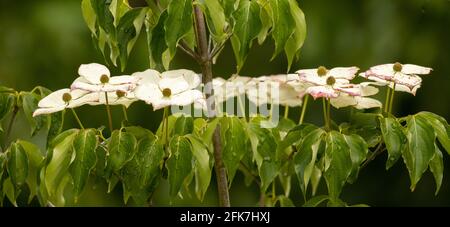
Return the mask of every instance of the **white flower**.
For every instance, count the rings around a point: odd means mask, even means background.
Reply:
[[[273,104],[287,106],[291,106],[293,107],[302,105],[302,98],[305,92],[300,92],[296,90],[294,86],[292,86],[287,83],[288,79],[288,74],[281,75],[263,76],[256,78],[252,79],[247,85],[247,96],[249,100],[257,105],[263,105],[268,103]]]
[[[350,106],[352,106],[358,109],[381,108],[382,104],[381,102],[377,100],[372,98],[368,98],[367,96],[371,96],[378,93],[378,88],[369,85],[376,84],[369,82],[365,82],[355,85],[351,85],[351,89],[359,89],[360,96],[352,96],[346,93],[340,93],[338,97],[330,99],[330,104],[336,108],[340,108]]]
[[[192,71],[183,69],[177,70],[167,71],[161,74],[154,70],[149,69],[143,72],[134,73],[133,76],[139,79],[138,85],[135,90],[135,94],[137,98],[144,101],[149,104],[152,104],[155,110],[174,105],[179,106],[185,106],[193,103],[203,98],[203,94],[198,90],[194,90],[200,85],[201,81],[200,76]]]
[[[234,75],[228,80],[219,77],[213,79],[212,83],[214,91],[214,95],[217,103],[221,103],[226,101],[231,98],[238,96],[240,96],[245,93],[247,87],[247,83],[252,79],[249,77],[245,77]]]
[[[79,89],[88,91],[93,92],[110,92],[123,91],[125,92],[133,90],[136,86],[137,81],[138,83],[138,78],[130,76],[118,76],[110,77],[110,72],[106,66],[96,63],[89,64],[83,64],[79,67],[78,72],[80,76],[71,84],[71,89]]]
[[[60,89],[50,94],[39,101],[38,107],[33,114],[33,117],[44,114],[48,114],[61,111],[67,108],[74,108],[85,104],[89,104],[98,100],[98,96],[94,93],[89,93],[89,92],[77,89],[76,90],[66,89]]]
[[[419,75],[424,75],[429,74],[433,69],[429,68],[411,64],[405,64],[395,63],[393,64],[388,64],[380,65],[372,67],[364,73],[358,74],[361,76],[374,81],[378,82],[378,86],[383,86],[387,85],[392,88],[395,82],[395,90],[407,92],[415,95],[417,90],[421,85],[422,79]]]
[[[300,81],[306,82],[312,85],[306,89],[306,93],[309,93],[315,99],[322,97],[329,98],[337,98],[341,92],[346,93],[352,96],[360,96],[360,89],[356,89],[350,86],[350,80],[354,78],[356,73],[360,69],[356,67],[339,67],[328,70],[322,66],[316,69],[309,69],[301,70],[297,71]]]
[[[114,92],[107,92],[108,100],[108,105],[122,105],[126,107],[127,108],[134,102],[138,100],[133,92],[128,92],[120,91],[121,90]],[[99,93],[91,93],[97,95],[97,100],[94,101],[89,103],[91,105],[106,105],[106,99],[104,91]]]

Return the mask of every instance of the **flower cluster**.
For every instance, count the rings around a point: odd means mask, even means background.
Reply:
[[[331,105],[337,108],[352,106],[359,109],[377,108],[382,106],[381,102],[369,97],[378,93],[378,88],[374,87],[387,85],[393,89],[414,94],[421,85],[422,80],[418,75],[429,74],[432,69],[415,65],[395,63],[375,66],[358,75],[373,81],[356,84],[351,83],[358,71],[359,67],[340,67],[329,69],[322,66],[315,69],[305,69],[299,70],[294,74],[263,76],[254,78],[235,75],[229,79],[217,78],[213,79],[212,86],[214,93],[214,98],[217,103],[222,103],[231,98],[238,97],[245,94],[250,101],[257,105],[271,104],[296,107],[302,105],[303,97],[308,94],[315,99],[322,98],[329,100]],[[60,111],[66,108],[74,108],[85,104],[92,105],[122,105],[127,107],[137,100],[141,100],[153,106],[155,110],[170,106],[184,106],[192,104],[201,104],[205,109],[206,103],[205,96],[198,88],[208,86],[201,83],[201,76],[192,71],[183,69],[168,71],[161,73],[152,69],[127,75],[111,77],[108,67],[95,63],[80,65],[78,72],[79,76],[72,84],[69,89],[62,89],[52,93],[40,101],[34,115],[47,114]]]

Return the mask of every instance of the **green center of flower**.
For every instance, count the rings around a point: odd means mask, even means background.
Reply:
[[[117,97],[120,98],[125,96],[126,94],[124,91],[118,90],[116,92]]]
[[[102,76],[101,74],[100,81],[103,85],[104,84],[108,83],[110,78],[105,74],[103,74]]]
[[[320,76],[325,76],[327,74],[327,70],[324,66],[320,66],[317,70],[317,74]]]
[[[335,84],[336,83],[336,79],[332,76],[328,77],[326,81],[327,85],[330,85],[331,86]]]
[[[72,100],[72,97],[70,93],[64,93],[62,96],[62,100],[66,103],[67,103]]]
[[[393,66],[393,70],[396,72],[400,72],[402,69],[402,64],[401,64],[398,62],[396,62]]]
[[[170,89],[168,88],[164,88],[162,91],[163,96],[166,97],[170,97],[172,93]]]

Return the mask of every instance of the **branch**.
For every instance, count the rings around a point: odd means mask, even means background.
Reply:
[[[201,60],[200,59],[198,55],[192,50],[184,40],[180,40],[180,43],[179,41],[178,46],[180,49],[181,50],[191,57],[197,61]]]
[[[384,144],[381,141],[373,153],[368,157],[364,163],[363,162],[360,168],[361,168],[361,169],[365,167],[379,155],[384,151],[386,150],[386,147],[381,146]]]

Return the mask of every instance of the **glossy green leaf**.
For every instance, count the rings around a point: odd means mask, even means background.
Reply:
[[[306,38],[306,26],[305,17],[302,11],[299,7],[296,0],[288,0],[292,17],[295,23],[294,30],[293,34],[289,37],[284,48],[288,61],[288,72],[291,67],[292,63],[294,59],[299,53],[300,48],[302,47]]]
[[[86,130],[80,130],[73,140],[72,148],[75,155],[75,157],[70,166],[70,173],[72,177],[73,183],[73,191],[75,199],[75,203],[77,201],[79,196],[82,192],[89,178],[90,172],[94,167],[96,163],[96,150],[98,142],[97,141],[96,131],[93,129],[88,129]]]
[[[246,133],[244,128],[239,118],[235,117],[227,117],[223,119],[223,123],[222,129],[226,131],[222,135],[223,139],[222,144],[223,148],[222,153],[223,157],[223,161],[226,168],[230,187],[233,179],[242,159],[247,151],[244,149],[246,147],[247,139]]]
[[[14,94],[4,92],[0,92],[0,121],[4,119],[6,115],[10,113],[13,110],[15,102],[15,98]],[[0,125],[0,132],[2,131],[1,124]]]
[[[175,55],[178,43],[193,27],[193,17],[192,15],[193,9],[191,0],[178,0],[176,1],[171,1],[168,6],[167,11],[168,15],[166,20],[164,24],[165,33],[165,37],[166,43],[169,51],[170,61]]]
[[[137,150],[136,151],[137,140],[131,133],[120,130],[115,130],[112,134],[108,146],[107,170],[107,174],[109,177],[111,173],[114,172],[118,173],[125,164],[132,159],[135,154]]]
[[[344,136],[336,131],[332,131],[328,133],[326,138],[325,161],[324,176],[327,184],[328,190],[329,195],[331,200],[337,200],[341,192],[342,188],[347,180],[352,170],[352,160],[350,154],[350,147],[348,146]]]
[[[192,146],[192,152],[195,162],[194,161],[195,179],[195,183],[196,181],[195,188],[196,194],[198,199],[202,201],[207,190],[210,184],[212,167],[211,164],[211,158],[209,154],[208,150],[206,146],[201,139],[192,135],[185,136],[188,138]]]
[[[200,0],[199,3],[206,17],[207,24],[211,35],[215,42],[220,44],[226,40],[227,36],[226,30],[228,26],[229,26],[225,18],[224,10],[219,0]]]
[[[262,26],[260,31],[258,35],[258,43],[261,45],[266,39],[273,25],[272,10],[270,6],[269,1],[264,0],[260,0],[256,2],[260,5],[260,15],[259,15],[261,22]]]
[[[28,159],[28,175],[26,181],[27,184],[30,192],[29,195],[28,203],[30,203],[34,197],[38,194],[38,176],[41,165],[44,160],[44,157],[39,148],[35,145],[29,142],[21,140],[20,140],[16,142],[23,148],[27,155]]]
[[[164,161],[164,152],[162,144],[160,144],[156,137],[148,136],[139,141],[137,152],[132,160],[127,163],[122,170],[120,175],[123,177],[124,191],[131,195],[137,204],[145,204],[155,189],[159,181],[161,174],[161,168]]]
[[[330,199],[329,196],[325,195],[318,195],[320,196],[316,196],[307,201],[303,204],[303,207],[316,207],[320,205],[322,203]]]
[[[275,50],[272,59],[280,53],[285,47],[288,40],[294,32],[294,27],[296,26],[296,22],[293,17],[290,4],[288,0],[269,0],[270,6],[272,10],[273,24],[272,37],[275,42]]]
[[[434,129],[437,137],[440,143],[449,154],[450,154],[450,128],[446,120],[442,117],[436,114],[429,112],[421,112],[416,115],[425,118]]]
[[[245,61],[247,56],[253,40],[257,37],[261,29],[262,25],[259,16],[260,10],[258,4],[254,1],[245,0],[241,0],[238,10],[232,15],[235,19],[235,25],[233,34],[231,38],[231,42],[237,64],[237,72],[239,72],[243,65]]]
[[[11,182],[16,190],[20,188],[25,183],[29,173],[28,168],[28,157],[26,152],[21,145],[17,143],[13,143],[7,151],[7,169]]]
[[[310,182],[311,180],[311,192],[312,196],[315,196],[317,191],[317,189],[320,183],[320,181],[322,178],[322,170],[316,165],[315,165],[312,172]]]
[[[49,116],[47,115],[42,115],[35,117],[32,116],[34,111],[37,109],[39,100],[40,100],[40,96],[37,94],[29,92],[21,92],[21,96],[24,114],[31,128],[31,135],[34,136],[41,129],[45,127],[48,127],[49,120]]]
[[[193,122],[193,118],[188,116],[186,116],[182,115],[177,118],[176,119],[173,129],[173,133],[172,134],[173,136],[178,135],[184,135],[189,134],[193,132],[194,123]]]
[[[305,136],[301,145],[297,147],[297,152],[294,157],[295,169],[300,186],[300,188],[305,198],[308,185],[315,166],[317,155],[322,138],[325,132],[322,128],[318,128]]]
[[[46,158],[47,160],[47,164],[45,170],[44,183],[49,196],[50,197],[54,196],[58,190],[63,179],[68,173],[69,167],[72,161],[73,151],[72,144],[79,130],[67,130],[56,137],[52,142],[50,148]]]
[[[91,0],[91,5],[96,15],[97,20],[98,24],[106,33],[111,35],[113,37],[115,36],[114,17],[109,8],[111,3],[111,0]]]
[[[443,175],[444,167],[443,159],[443,155],[442,153],[437,145],[435,145],[435,153],[433,157],[430,162],[429,167],[434,177],[436,184],[436,188],[435,195],[437,195],[439,191],[442,184]]]
[[[180,190],[183,183],[187,176],[191,173],[192,167],[192,158],[191,145],[188,139],[181,136],[177,136],[172,138],[169,145],[170,149],[170,155],[166,163],[166,166],[168,170],[169,188],[169,194],[173,197],[177,195]]]
[[[154,10],[148,12],[152,12],[152,18],[156,17],[157,19],[158,17],[156,25],[151,21],[146,20],[147,43],[149,49],[150,67],[160,71],[164,70],[164,65],[167,65],[170,60],[164,58],[163,54],[167,49],[168,47],[165,40],[165,32],[164,25],[167,18],[167,11],[164,11],[160,16],[156,16],[159,14]],[[147,19],[149,16],[147,14]]]
[[[61,112],[52,113],[50,116],[50,121],[49,130],[47,134],[47,146],[49,146],[50,141],[52,141],[56,136],[60,134],[63,128],[64,119],[65,111],[61,111]]]
[[[125,13],[120,19],[117,26],[117,43],[119,50],[120,56],[121,70],[124,71],[127,61],[129,55],[136,41],[139,36],[144,20],[146,14],[146,10],[141,8],[136,8],[138,9],[133,9]]]
[[[403,131],[403,127],[396,119],[389,117],[384,118],[380,118],[380,125],[383,137],[384,142],[386,146],[388,153],[388,159],[386,163],[386,169],[388,169],[394,165],[401,156],[402,152],[406,147],[407,138]]]
[[[16,200],[19,195],[19,192],[17,191],[16,190],[12,182],[11,183],[11,178],[7,178],[3,183],[2,193],[3,193],[2,197],[6,196],[13,205],[13,206],[17,207],[18,206]]]
[[[153,133],[149,130],[145,128],[138,126],[129,126],[123,128],[125,132],[131,133],[139,142],[142,139],[150,137],[150,138],[154,138],[155,137]]]
[[[119,21],[129,9],[129,8],[126,4],[125,0],[111,0],[111,2],[109,6],[109,9],[114,19],[113,25],[116,27],[118,26],[119,22]],[[145,4],[145,1],[144,2]]]
[[[314,130],[318,127],[310,124],[302,124],[297,126],[296,126],[288,131],[286,135],[283,140],[279,142],[277,149],[278,154],[282,157],[286,155],[287,153],[286,154],[286,149],[292,146],[298,146],[302,141],[305,136]],[[285,155],[280,155],[284,153],[285,153]],[[289,155],[291,151],[289,151]]]
[[[402,153],[404,161],[409,172],[410,177],[411,181],[411,190],[413,191],[416,185],[420,179],[422,175],[427,169],[429,164],[435,153],[435,144],[434,146],[435,136],[433,127],[429,125],[427,120],[421,116],[414,116],[409,117],[407,121],[407,131],[408,147]]]
[[[354,135],[343,135],[345,140],[347,144],[350,149],[350,155],[352,162],[352,168],[350,176],[349,174],[348,182],[352,183],[356,181],[359,172],[360,166],[366,158],[368,151],[368,146],[364,139],[358,135],[352,134]]]
[[[82,0],[81,3],[81,8],[83,17],[85,22],[90,30],[92,34],[96,34],[96,17],[97,17],[93,8],[91,4],[91,0]]]

